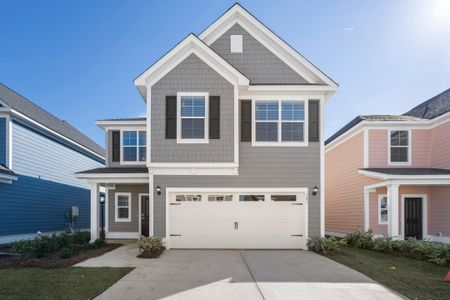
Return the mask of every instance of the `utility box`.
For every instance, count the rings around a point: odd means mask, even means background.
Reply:
[[[72,217],[74,216],[78,216],[79,214],[79,208],[75,206],[73,206],[71,210],[71,213]]]

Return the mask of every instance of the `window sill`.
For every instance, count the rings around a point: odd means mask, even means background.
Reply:
[[[123,165],[146,165],[146,161],[121,161],[120,164]]]
[[[207,139],[177,139],[177,144],[208,144],[209,142],[209,140]]]
[[[411,162],[388,162],[388,166],[411,166]]]
[[[131,223],[131,219],[115,219],[115,222],[120,223]]]
[[[308,142],[252,142],[252,146],[259,147],[259,146],[264,147],[306,147],[308,146]]]

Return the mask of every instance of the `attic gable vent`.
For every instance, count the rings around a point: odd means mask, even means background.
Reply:
[[[242,53],[243,51],[243,40],[242,35],[231,35],[230,37],[231,45],[230,50],[231,48],[231,53]]]

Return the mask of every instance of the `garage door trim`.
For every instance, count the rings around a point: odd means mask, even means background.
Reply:
[[[166,235],[165,240],[167,249],[170,249],[170,194],[177,193],[196,193],[194,192],[203,193],[217,193],[221,192],[226,193],[269,193],[273,194],[276,193],[305,193],[305,214],[304,218],[305,238],[304,236],[306,242],[309,236],[308,229],[308,188],[251,188],[253,187],[245,188],[219,188],[185,187],[167,187],[165,195],[166,197]]]

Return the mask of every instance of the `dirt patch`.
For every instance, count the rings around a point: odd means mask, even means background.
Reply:
[[[42,268],[53,268],[68,267],[88,259],[99,256],[105,253],[113,250],[123,245],[121,244],[109,244],[102,247],[94,249],[85,250],[75,254],[72,257],[64,259],[60,257],[60,252],[53,253],[47,257],[39,258],[23,258],[19,256],[14,256],[5,258],[0,260],[0,269],[17,268],[39,267]]]

